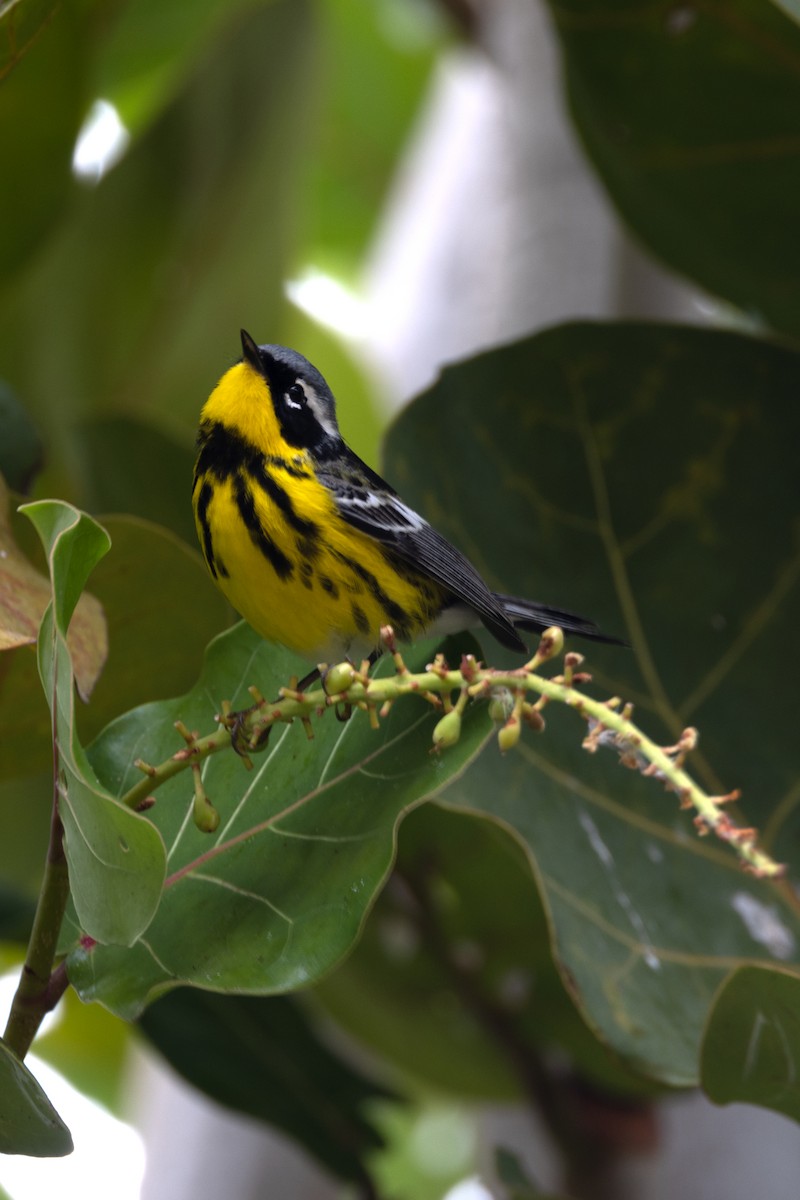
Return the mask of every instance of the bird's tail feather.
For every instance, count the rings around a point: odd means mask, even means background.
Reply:
[[[567,634],[572,634],[598,642],[620,645],[628,644],[622,639],[603,633],[593,621],[564,610],[513,596],[495,593],[495,598],[500,604],[515,628],[539,633],[552,626],[558,626]]]

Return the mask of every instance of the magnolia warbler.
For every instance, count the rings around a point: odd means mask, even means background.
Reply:
[[[243,357],[224,374],[202,409],[193,490],[193,506],[198,534],[209,571],[230,602],[261,636],[291,649],[314,664],[356,661],[379,652],[380,628],[390,624],[401,641],[459,631],[483,623],[502,645],[523,654],[528,650],[518,630],[538,632],[553,625],[588,639],[616,643],[618,639],[604,635],[593,622],[556,608],[492,591],[468,559],[411,507],[346,445],[338,430],[334,396],[320,372],[299,353],[278,345],[258,345],[242,330]]]

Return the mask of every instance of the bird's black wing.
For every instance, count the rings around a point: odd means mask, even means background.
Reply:
[[[427,575],[475,612],[500,643],[519,652],[526,652],[527,648],[500,604],[470,561],[396,494],[392,488],[354,454],[348,451],[317,467],[318,478],[333,494],[341,516],[353,527],[373,538],[402,561],[423,575]]]

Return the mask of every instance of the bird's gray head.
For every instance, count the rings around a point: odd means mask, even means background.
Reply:
[[[292,446],[323,454],[341,442],[336,416],[334,397],[322,374],[302,355],[286,347],[274,344],[257,345],[254,339],[243,329],[241,335],[244,361],[261,374],[267,382],[283,435]]]

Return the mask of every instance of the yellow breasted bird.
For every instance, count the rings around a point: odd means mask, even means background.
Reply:
[[[202,409],[192,498],[197,529],[206,563],[217,585],[241,615],[264,638],[292,649],[312,663],[356,662],[379,650],[381,626],[391,625],[400,641],[458,631],[483,623],[504,647],[528,653],[518,630],[538,632],[553,625],[588,639],[616,643],[618,639],[604,635],[593,622],[556,608],[492,591],[466,557],[402,500],[388,484],[349,449],[339,433],[333,394],[320,372],[300,354],[279,345],[258,345],[242,330],[243,357],[224,374]]]

